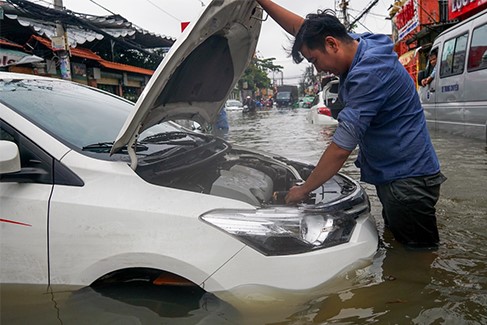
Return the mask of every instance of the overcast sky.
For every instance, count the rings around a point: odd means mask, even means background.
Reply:
[[[82,13],[97,15],[109,15],[110,13],[102,7],[122,16],[134,24],[142,28],[161,35],[178,38],[181,33],[181,22],[190,22],[199,16],[204,7],[211,0],[81,0],[63,0],[63,4],[66,9]],[[289,48],[290,44],[286,35],[278,25],[269,17],[263,24],[257,50],[262,58],[276,58],[275,63],[284,67],[283,75],[285,83],[297,84],[308,63],[294,64],[283,47]],[[388,15],[388,9],[393,0],[378,0],[378,2],[360,22],[356,31],[361,32],[370,31],[376,33],[391,34],[391,21],[384,18]],[[335,0],[274,0],[280,5],[302,16],[320,9],[330,8],[335,9]],[[356,17],[370,4],[372,0],[349,0],[349,13],[352,17]]]

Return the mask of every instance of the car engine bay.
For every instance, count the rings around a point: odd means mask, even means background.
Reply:
[[[306,179],[312,171],[315,166],[288,160],[279,156],[272,156],[233,146],[221,139],[212,137],[213,140],[195,148],[167,156],[159,157],[152,155],[148,158],[139,159],[139,164],[135,172],[147,182],[157,185],[203,193],[242,201],[257,207],[262,207],[285,204],[284,198],[290,188]],[[356,189],[356,184],[346,178],[336,174],[332,179],[310,194],[309,199],[302,203],[309,204],[327,203],[339,200]]]

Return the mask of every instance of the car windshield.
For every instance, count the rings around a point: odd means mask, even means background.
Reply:
[[[238,106],[236,107],[242,106],[242,103],[240,101],[234,100],[228,100],[227,102],[227,106]]]
[[[133,107],[129,102],[103,92],[72,83],[55,80],[38,80],[24,79],[22,80],[1,80],[0,85],[1,101],[32,122],[61,141],[74,147],[81,148],[87,145],[99,142],[114,141]]]
[[[78,149],[94,144],[105,143],[109,144],[114,141],[131,111],[134,107],[133,103],[127,101],[119,97],[81,85],[55,80],[11,79],[13,80],[0,80],[0,101],[65,144],[73,148]],[[158,125],[141,134],[141,138],[152,134],[177,130],[169,125]]]
[[[290,97],[290,92],[278,92],[277,95],[277,99],[286,99]]]

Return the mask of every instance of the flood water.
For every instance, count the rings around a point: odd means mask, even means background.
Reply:
[[[243,290],[239,299],[221,300],[190,287],[176,291],[172,288],[152,289],[128,285],[97,292],[89,288],[19,285],[1,284],[0,324],[321,324],[487,324],[487,169],[487,155],[485,142],[434,132],[432,138],[445,175],[449,178],[442,186],[441,197],[437,205],[441,246],[437,252],[415,252],[406,250],[395,242],[389,232],[384,230],[380,212],[381,207],[373,186],[363,184],[370,197],[372,209],[383,242],[372,262],[344,272],[333,281],[311,292],[280,292],[273,296],[257,296]],[[305,120],[306,109],[261,111],[254,116],[246,116],[239,112],[228,112],[230,131],[227,135],[229,142],[315,164],[330,141],[334,129],[310,124]],[[341,171],[357,180],[360,174],[351,157]],[[326,268],[326,265],[309,265],[310,268]]]

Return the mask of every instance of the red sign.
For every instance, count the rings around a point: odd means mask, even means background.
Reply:
[[[412,20],[415,20],[416,16],[415,4],[414,1],[410,0],[405,3],[401,9],[395,16],[395,24],[398,30],[401,30],[407,24]]]
[[[181,32],[183,32],[187,26],[188,26],[190,22],[181,22]]]
[[[408,0],[402,7],[400,11],[394,16],[393,20],[398,32],[397,39],[396,41],[399,41],[414,30],[419,24],[419,19],[417,7],[418,7],[417,0]]]
[[[449,20],[454,19],[464,15],[476,9],[485,4],[487,4],[487,0],[449,0]]]

